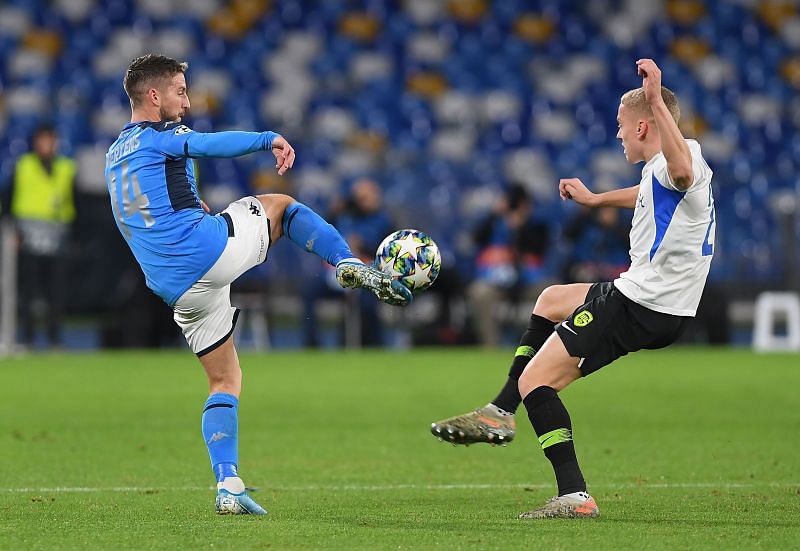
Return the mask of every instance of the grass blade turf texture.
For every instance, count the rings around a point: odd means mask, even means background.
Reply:
[[[404,352],[300,352],[241,356],[246,382],[240,409],[240,472],[270,513],[267,519],[219,517],[213,513],[214,491],[200,431],[200,412],[207,388],[200,366],[189,353],[146,352],[32,356],[0,361],[4,391],[0,406],[0,549],[82,549],[309,548],[503,548],[531,545],[552,549],[689,548],[793,548],[800,539],[800,355],[759,355],[733,349],[681,348],[630,355],[562,393],[573,419],[579,460],[604,516],[596,521],[519,521],[515,515],[540,505],[556,491],[551,471],[527,422],[518,423],[518,438],[507,448],[456,448],[437,442],[429,433],[429,422],[485,404],[504,380],[510,354],[458,349]]]

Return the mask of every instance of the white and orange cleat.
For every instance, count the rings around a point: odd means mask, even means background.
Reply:
[[[587,493],[583,492],[576,492],[569,494],[550,498],[541,508],[520,514],[518,518],[523,519],[560,518],[591,518],[598,517],[600,513],[594,498]]]

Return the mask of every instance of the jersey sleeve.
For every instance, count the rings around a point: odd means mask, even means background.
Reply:
[[[703,187],[703,183],[710,181],[711,170],[702,155],[699,143],[693,140],[686,140],[692,157],[693,177],[693,181],[691,186],[685,190],[681,190],[675,186],[668,172],[666,159],[662,157],[654,168],[653,174],[661,185],[665,188],[681,192],[689,192]]]
[[[175,127],[159,132],[156,141],[156,147],[164,154],[171,157],[235,157],[258,151],[271,149],[272,142],[279,135],[272,131],[262,132],[228,131],[209,133],[195,132],[183,124]]]

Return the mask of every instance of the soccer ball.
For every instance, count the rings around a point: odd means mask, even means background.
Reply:
[[[386,237],[377,249],[376,258],[376,265],[382,271],[391,275],[397,279],[413,293],[419,293],[430,287],[437,277],[441,268],[441,258],[437,244],[426,234],[416,229],[404,229],[395,232]]]

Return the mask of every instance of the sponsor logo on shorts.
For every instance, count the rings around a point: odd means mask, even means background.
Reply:
[[[250,201],[249,207],[250,211],[253,215],[260,216],[260,210],[258,206],[254,203]]]
[[[577,333],[568,325],[566,320],[565,320],[561,322],[561,326],[568,331],[575,335],[577,335]]]
[[[583,327],[589,324],[593,321],[593,315],[587,310],[583,310],[574,316],[573,322],[576,327]]]

